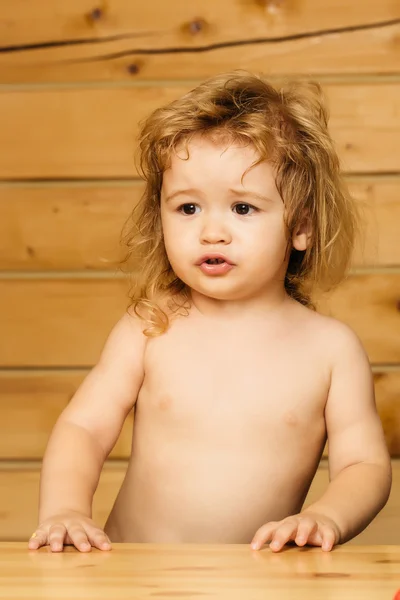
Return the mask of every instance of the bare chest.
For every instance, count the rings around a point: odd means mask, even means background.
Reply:
[[[157,339],[149,346],[146,358],[146,378],[139,404],[146,413],[154,419],[189,427],[206,427],[210,430],[238,432],[242,435],[254,435],[257,431],[264,432],[280,426],[299,431],[306,430],[310,422],[321,417],[327,392],[326,374],[303,348],[292,344],[289,350],[286,340],[278,339],[266,341],[256,333],[242,335],[238,332],[211,335],[206,331],[186,339],[180,334]]]

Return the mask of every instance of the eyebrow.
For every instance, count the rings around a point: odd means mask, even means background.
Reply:
[[[268,202],[272,202],[273,200],[266,196],[261,195],[255,192],[243,190],[238,190],[231,188],[227,190],[228,192],[238,197],[243,198],[253,198],[259,200]],[[176,197],[180,195],[184,195],[203,196],[203,193],[199,190],[195,188],[190,188],[186,189],[181,189],[174,192],[165,197],[165,201],[166,203],[172,200]]]

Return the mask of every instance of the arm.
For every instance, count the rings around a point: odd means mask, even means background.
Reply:
[[[336,523],[340,533],[340,542],[345,542],[360,533],[373,519],[387,502],[391,487],[391,463],[382,428],[375,404],[373,378],[366,353],[355,334],[345,326],[340,326],[340,334],[333,348],[336,357],[332,371],[331,385],[325,411],[329,448],[329,465],[330,483],[326,491],[320,499],[304,510],[303,514],[315,513],[325,515]]]
[[[325,418],[328,435],[330,483],[321,498],[296,515],[292,515],[278,522],[270,522],[260,528],[254,536],[252,546],[256,550],[269,540],[272,551],[279,551],[290,539],[300,546],[307,544],[319,546],[328,551],[337,543],[344,543],[359,533],[368,525],[387,502],[391,487],[391,464],[380,420],[375,405],[373,379],[367,356],[359,340],[351,330],[343,324],[335,322],[335,330],[326,342],[332,350],[331,383],[325,409]]]
[[[104,462],[117,440],[127,415],[134,405],[143,379],[143,358],[146,338],[143,334],[139,320],[126,313],[114,327],[107,340],[98,363],[88,375],[66,408],[60,416],[53,430],[44,456],[41,475],[40,494],[39,522],[66,511],[73,511],[91,517],[93,495],[96,489]]]

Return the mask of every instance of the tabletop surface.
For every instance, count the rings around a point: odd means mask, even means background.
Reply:
[[[207,599],[236,600],[266,600],[270,598],[282,600],[319,600],[323,599],[336,600],[393,600],[400,587],[400,546],[339,546],[329,553],[313,547],[289,547],[275,554],[266,545],[261,551],[254,551],[247,545],[199,544],[115,544],[110,552],[104,552],[94,549],[88,553],[80,553],[72,547],[66,547],[62,553],[52,553],[47,546],[35,551],[28,550],[26,543],[5,542],[0,544],[0,598],[13,599],[86,599],[146,599],[175,598],[191,600]]]

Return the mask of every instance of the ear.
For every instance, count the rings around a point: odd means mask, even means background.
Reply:
[[[311,240],[311,236],[312,232],[311,223],[308,217],[304,217],[300,224],[296,228],[294,233],[292,237],[292,243],[293,247],[297,250],[302,251],[306,250]]]

